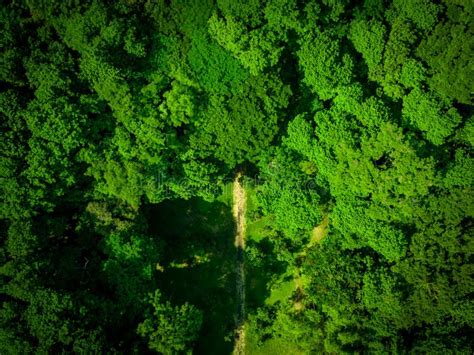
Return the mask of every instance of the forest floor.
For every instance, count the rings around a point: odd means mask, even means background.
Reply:
[[[163,269],[161,277],[160,290],[172,304],[191,304],[203,311],[203,322],[199,337],[194,345],[193,354],[231,354],[234,348],[234,342],[228,340],[229,335],[235,335],[235,320],[237,301],[235,286],[236,249],[234,245],[235,229],[235,221],[231,211],[232,201],[232,181],[225,193],[218,201],[208,202],[200,198],[168,200],[156,205],[151,205],[147,213],[150,226],[149,234],[158,236],[164,242],[161,263]]]
[[[236,318],[236,337],[235,341],[234,354],[239,355],[245,354],[245,286],[245,262],[244,258],[245,238],[245,226],[246,204],[246,197],[245,190],[240,181],[241,173],[238,173],[235,178],[233,185],[233,214],[236,225],[235,246],[237,249],[236,274],[237,311]]]

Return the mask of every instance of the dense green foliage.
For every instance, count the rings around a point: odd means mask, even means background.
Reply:
[[[56,353],[128,353],[152,351],[163,353],[231,353],[234,309],[232,227],[226,185],[238,170],[245,172],[249,183],[248,273],[248,324],[253,333],[249,338],[262,353],[474,353],[474,237],[473,83],[474,4],[467,0],[375,0],[355,1],[317,0],[187,0],[55,1],[5,1],[0,8],[0,194],[0,293],[0,354]],[[324,224],[324,234],[314,228]]]

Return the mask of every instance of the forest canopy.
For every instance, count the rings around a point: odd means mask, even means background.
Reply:
[[[474,350],[474,157],[474,3],[469,0],[317,0],[121,0],[115,1],[5,0],[0,7],[0,354],[60,353],[231,353],[235,311],[233,228],[227,185],[239,173],[248,189],[246,266],[248,274],[247,315],[249,354],[380,353],[472,354]]]

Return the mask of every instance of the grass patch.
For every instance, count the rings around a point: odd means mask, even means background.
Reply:
[[[277,338],[272,338],[259,345],[257,336],[256,331],[250,323],[249,323],[247,327],[246,340],[246,352],[251,355],[298,355],[304,353],[293,344],[289,344],[281,339]]]
[[[265,303],[271,305],[279,301],[283,301],[286,300],[291,297],[296,288],[296,286],[295,282],[292,277],[287,280],[283,281],[279,283],[274,287],[271,290],[270,296],[265,300]]]
[[[229,208],[231,209],[232,208],[233,198],[233,182],[229,182],[222,185],[222,193],[216,198],[216,202],[220,202],[224,204]]]
[[[272,232],[270,228],[271,224],[271,217],[263,217],[259,219],[254,221],[252,221],[247,223],[246,232],[247,236],[247,240],[252,240],[256,242],[261,242],[265,238],[269,236]]]
[[[322,240],[326,235],[328,231],[329,222],[329,218],[326,214],[323,219],[321,223],[312,230],[310,242],[310,246],[314,245],[322,241]]]
[[[259,212],[257,196],[256,195],[256,189],[251,186],[246,186],[247,198],[247,212],[246,219],[247,223],[246,228],[246,240],[254,241],[258,243],[264,241],[262,240],[274,234],[272,227],[272,220],[271,216],[266,216],[262,217]]]

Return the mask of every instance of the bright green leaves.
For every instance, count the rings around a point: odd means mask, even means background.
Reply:
[[[292,241],[293,245],[300,247],[307,242],[305,237],[311,229],[319,223],[322,219],[321,212],[319,208],[319,196],[315,189],[314,181],[310,180],[315,176],[309,176],[302,171],[295,170],[292,166],[298,159],[293,152],[284,149],[280,149],[275,152],[272,161],[266,161],[261,163],[261,178],[265,179],[265,183],[258,190],[258,199],[264,213],[273,217],[274,221],[274,228],[283,232],[285,237]]]
[[[73,326],[69,321],[65,321],[64,316],[67,312],[71,312],[74,309],[72,299],[66,295],[62,295],[50,290],[40,290],[32,294],[31,301],[25,313],[25,319],[32,335],[38,339],[39,345],[39,351],[47,351],[52,348],[55,344],[60,343],[67,345],[72,343],[74,339],[73,335],[69,329]]]
[[[434,163],[432,158],[422,158],[417,155],[417,151],[411,146],[408,140],[404,138],[400,129],[390,124],[386,124],[380,127],[380,131],[375,134],[371,137],[363,140],[361,145],[363,157],[371,160],[373,167],[370,172],[374,178],[372,187],[373,195],[381,202],[386,201],[389,205],[390,196],[401,196],[408,198],[428,194],[430,188],[434,183]],[[383,187],[379,185],[378,181],[384,181]]]
[[[55,145],[66,154],[70,153],[79,146],[84,144],[84,138],[82,134],[82,128],[85,124],[85,117],[77,106],[68,102],[65,98],[58,98],[54,104],[48,104],[37,102],[30,105],[26,119],[29,129],[33,137],[39,139],[50,142]],[[60,151],[51,150],[52,155],[60,154]]]
[[[439,12],[440,12],[441,6],[434,3],[428,0],[393,0],[393,6],[397,13],[406,18],[412,21],[416,26],[422,30],[427,31],[432,29],[435,25],[437,21],[437,17]]]
[[[136,15],[129,18],[118,16],[111,22],[107,9],[96,3],[81,15],[77,14],[65,20],[65,41],[80,53],[81,75],[86,78],[95,91],[99,99],[107,103],[112,112],[102,115],[103,125],[109,138],[97,144],[92,143],[81,152],[81,158],[90,165],[89,174],[95,178],[97,190],[107,195],[119,197],[137,208],[144,195],[151,201],[160,201],[162,186],[156,186],[157,176],[166,166],[162,155],[167,139],[163,131],[165,127],[179,126],[188,122],[193,113],[192,95],[186,86],[174,84],[169,92],[164,93],[168,80],[159,73],[153,73],[153,68],[148,71],[137,71],[136,58],[132,61],[119,61],[112,55],[115,51],[121,52],[124,47],[128,55],[141,58],[139,64],[149,60],[143,43],[134,41],[133,45],[129,42],[140,33],[136,28]],[[138,78],[145,84],[140,87],[133,85]]]
[[[136,57],[143,57],[146,55],[145,44],[138,39],[140,39],[140,35],[136,33],[135,27],[134,29],[133,27],[128,29],[125,35],[124,46],[125,51],[129,54]]]
[[[458,149],[455,153],[455,157],[454,161],[451,161],[446,172],[445,178],[443,180],[444,185],[448,188],[455,186],[463,186],[467,188],[472,187],[474,183],[474,159],[470,156],[468,152],[462,149]]]
[[[408,313],[407,305],[404,301],[403,288],[403,283],[398,279],[397,275],[390,271],[390,269],[381,268],[375,271],[365,273],[363,279],[362,296],[365,307],[374,314],[375,317],[384,319],[383,323],[379,318],[379,326],[384,327],[378,331],[390,334],[394,329],[407,329],[412,325],[413,321]]]
[[[305,119],[304,115],[298,115],[289,123],[288,128],[288,136],[285,140],[285,144],[290,148],[298,152],[306,157],[313,157],[313,148],[312,141],[314,130],[311,126],[309,122]]]
[[[316,127],[313,131],[310,124],[299,115],[289,125],[286,143],[293,149],[315,163],[319,178],[328,181],[332,197],[336,200],[331,222],[342,232],[345,246],[352,249],[368,245],[389,260],[398,260],[405,255],[407,244],[401,229],[391,224],[410,223],[413,205],[411,199],[428,194],[429,188],[435,184],[434,168],[432,160],[418,158],[415,150],[404,138],[401,130],[392,124],[381,120],[381,116],[387,118],[387,108],[375,97],[359,103],[353,96],[340,95],[333,101],[337,104],[330,110],[319,111],[315,116]],[[360,130],[360,122],[369,126],[364,130]],[[344,97],[352,98],[353,102],[343,102]],[[347,113],[345,109],[352,111],[352,115]]]
[[[107,277],[109,283],[115,288],[121,308],[128,308],[130,316],[140,314],[145,301],[146,293],[154,283],[154,273],[160,257],[160,249],[156,239],[133,230],[128,230],[120,233],[115,232],[105,237],[103,249],[108,256],[108,260],[103,263],[103,269]]]
[[[161,118],[167,121],[167,123],[177,127],[181,126],[183,124],[189,124],[191,119],[194,115],[195,108],[194,99],[194,95],[190,88],[175,81],[172,84],[172,89],[163,95],[164,101],[160,106]]]
[[[280,116],[279,112],[287,105],[290,92],[288,87],[283,85],[277,76],[263,76],[251,78],[242,84],[237,93],[229,97],[222,95],[211,96],[207,111],[202,113],[201,117],[196,123],[197,131],[190,137],[190,147],[206,156],[212,155],[216,158],[226,163],[229,167],[233,167],[245,160],[255,162],[263,151],[269,147],[277,131],[277,126]]]
[[[274,30],[283,34],[285,30],[289,30],[291,29],[295,30],[300,31],[302,26],[300,19],[300,15],[297,2],[296,0],[274,0],[272,1],[268,1],[264,10],[265,14],[265,19],[267,20],[268,26]]]
[[[163,301],[160,291],[158,289],[150,298],[152,308],[144,322],[140,323],[138,327],[138,332],[141,336],[146,338],[150,349],[167,355],[185,351],[188,349],[197,338],[202,323],[203,315],[197,308],[187,303],[180,306],[174,306],[168,301]]]
[[[461,117],[455,108],[447,106],[434,96],[423,92],[419,89],[415,89],[403,98],[403,114],[412,125],[424,132],[426,139],[436,145],[440,145],[444,143],[447,137],[454,133],[454,129],[461,123]]]
[[[88,170],[88,174],[95,178],[97,191],[102,193],[111,197],[118,197],[135,208],[139,207],[142,201],[142,197],[146,196],[148,200],[156,203],[161,201],[164,197],[164,191],[165,187],[160,180],[162,169],[165,165],[158,162],[148,165],[135,161],[133,157],[128,160],[124,160],[110,152],[105,153],[107,159],[100,164],[97,164],[99,158],[96,152],[88,152],[83,155],[84,162],[88,162],[92,165]],[[123,142],[127,144],[128,140]]]
[[[383,54],[386,34],[386,28],[381,22],[374,20],[369,21],[365,20],[358,20],[351,23],[350,36],[356,50],[361,53],[369,69],[370,75],[375,77],[376,75],[377,66],[381,63]]]
[[[18,4],[5,4],[0,10],[0,48],[2,48],[0,55],[0,80],[3,82],[15,85],[24,85],[23,80],[23,75],[21,72],[21,62],[24,54],[23,52],[24,48],[20,44],[19,32],[23,34],[27,29],[23,26],[20,25],[20,16],[22,5]]]
[[[412,2],[408,7],[396,2],[389,15],[390,25],[389,33],[387,38],[385,26],[379,21],[363,19],[352,22],[350,37],[357,51],[361,53],[368,66],[370,78],[379,82],[387,94],[398,99],[403,98],[403,114],[408,124],[417,129],[422,131],[427,140],[436,145],[442,145],[461,121],[461,117],[455,109],[449,107],[449,98],[460,98],[452,91],[464,88],[462,83],[450,85],[450,92],[435,86],[435,75],[429,80],[427,75],[430,71],[437,70],[440,76],[453,75],[442,69],[444,65],[440,61],[458,57],[456,64],[450,63],[448,68],[454,68],[458,65],[464,66],[463,70],[467,68],[464,57],[460,52],[466,46],[459,47],[455,38],[441,46],[441,38],[434,35],[441,36],[442,31],[446,32],[443,36],[443,42],[448,40],[452,23],[437,26],[433,34],[423,40],[416,53],[424,59],[424,63],[415,58],[414,46],[417,41],[417,37],[408,20],[425,30],[433,27],[440,6],[424,2]],[[459,81],[467,75],[458,73],[457,77],[443,79],[443,83]],[[436,94],[427,92],[422,87],[427,80],[431,88],[436,88]],[[446,57],[440,54],[435,57],[433,50],[437,53],[445,53]],[[427,69],[425,63],[429,64],[433,69]],[[413,89],[406,95],[408,88]],[[465,97],[462,101],[468,102]]]
[[[7,354],[12,353],[28,353],[32,352],[32,346],[25,336],[26,331],[26,326],[20,321],[20,315],[23,310],[23,308],[13,302],[3,301],[0,310],[0,351]]]
[[[472,5],[467,3],[459,6],[452,4],[447,4],[448,10],[447,9],[448,20],[437,24],[433,31],[423,40],[417,50],[417,54],[429,65],[429,73],[432,75],[428,81],[430,88],[441,96],[465,104],[471,104],[473,88],[472,79],[474,75],[474,68],[472,62],[472,53],[474,46],[474,36],[472,24],[473,13],[473,9]]]
[[[330,19],[334,21],[337,21],[342,14],[344,13],[345,9],[349,3],[351,1],[347,0],[323,0],[322,2],[327,9],[328,10]]]
[[[353,58],[347,53],[343,53],[336,37],[327,32],[317,32],[314,34],[310,34],[300,40],[301,49],[297,52],[300,65],[304,74],[304,81],[321,99],[326,100],[333,98],[336,94],[338,87],[342,87],[349,84],[352,80]]]
[[[25,122],[29,132],[28,145],[29,150],[25,158],[27,165],[22,173],[30,182],[29,196],[31,204],[49,208],[55,199],[70,193],[72,186],[78,182],[78,175],[82,167],[77,165],[76,154],[85,143],[86,114],[78,102],[79,95],[72,87],[73,80],[79,80],[73,72],[76,63],[68,49],[57,40],[47,44],[46,51],[42,52],[37,48],[32,48],[32,54],[25,62],[26,75],[34,92],[35,96],[22,111],[22,118]],[[50,30],[46,28],[40,28],[47,34],[51,35]]]
[[[403,231],[388,225],[380,225],[376,227],[369,229],[366,236],[368,245],[383,256],[390,262],[398,261],[406,256],[407,246],[406,236],[404,235]]]
[[[243,68],[237,60],[215,42],[209,39],[205,33],[197,32],[192,36],[191,48],[188,54],[190,65],[197,77],[198,81],[207,92],[213,92],[223,93],[228,91],[239,85],[240,82],[247,79],[248,75],[247,71]]]
[[[474,127],[472,112],[472,5],[466,1],[384,0],[349,1],[249,0],[118,1],[85,3],[31,1],[27,5],[8,3],[0,11],[0,81],[0,176],[2,244],[0,250],[3,306],[0,311],[0,352],[138,353],[149,350],[164,353],[203,352],[218,320],[234,301],[226,279],[206,280],[202,269],[217,265],[231,276],[233,258],[215,258],[199,246],[215,244],[225,212],[201,216],[179,204],[175,210],[165,203],[156,217],[150,204],[177,197],[214,199],[225,181],[238,169],[243,175],[257,174],[248,201],[250,210],[248,262],[268,266],[254,302],[273,302],[249,319],[260,328],[263,345],[283,343],[306,353],[353,353],[470,352],[467,336],[473,323],[472,278],[473,159]],[[159,222],[149,227],[145,218],[167,218],[168,211],[201,221],[198,228]],[[233,317],[227,317],[214,338],[229,335]],[[197,280],[205,280],[191,294],[181,295]],[[205,315],[186,301],[213,312]],[[284,292],[271,288],[281,283],[286,285]],[[157,239],[155,229],[170,236]],[[148,312],[147,295],[159,287],[151,297]],[[258,233],[259,243],[249,242]]]
[[[376,214],[386,214],[387,210],[376,203],[371,204],[365,203],[359,199],[344,196],[337,199],[337,202],[331,215],[331,218],[335,228],[341,232],[340,239],[341,244],[344,248],[351,249],[357,249],[368,246],[377,252],[389,261],[397,261],[405,256],[407,249],[407,244],[402,231],[398,228],[390,224],[387,219]]]
[[[218,0],[217,5],[218,9],[226,16],[231,16],[244,23],[247,23],[251,28],[259,26],[263,21],[263,14],[262,10],[264,2],[257,0],[244,0],[238,3],[232,0]]]
[[[473,70],[469,57],[473,46],[472,35],[469,35],[472,6],[466,5],[446,4],[447,21],[437,23],[442,6],[428,1],[404,1],[400,0],[393,3],[392,7],[386,14],[388,26],[373,18],[363,17],[351,23],[350,37],[356,50],[361,53],[368,67],[370,79],[380,83],[386,94],[396,99],[402,98],[406,88],[421,88],[425,80],[429,85],[430,89],[434,91],[441,97],[467,104],[472,101],[472,85],[468,82]]]
[[[29,134],[25,122],[21,116],[22,108],[19,100],[19,96],[13,91],[5,91],[0,94],[0,127],[1,131],[0,148],[0,194],[2,197],[2,202],[0,205],[0,218],[15,218],[29,216],[27,196],[27,191],[20,176],[24,168],[23,163],[28,149],[27,142]]]
[[[269,184],[266,188],[267,197],[269,206],[266,208],[275,215],[275,228],[283,232],[288,238],[293,239],[296,246],[308,241],[301,237],[302,232],[308,232],[321,221],[321,214],[317,207],[319,202],[319,196],[314,192],[308,191],[308,187],[312,186],[302,179],[291,182],[287,181],[284,185],[280,186],[276,184]],[[271,194],[270,189],[274,189]]]
[[[416,88],[421,86],[426,79],[426,70],[423,65],[419,62],[413,59],[409,59],[403,64],[400,78],[400,82],[407,88]]]
[[[32,226],[30,221],[23,221],[17,222],[11,224],[8,231],[8,237],[6,241],[6,249],[12,258],[18,258],[27,256],[31,254],[39,247],[40,243],[37,237],[33,234],[32,230]]]
[[[247,68],[252,75],[258,75],[267,67],[275,65],[278,61],[281,49],[278,45],[278,35],[263,27],[250,32],[247,31],[245,25],[231,16],[226,17],[223,19],[215,15],[209,21],[209,33],[221,46],[230,52],[233,56],[239,60],[243,67]]]
[[[400,17],[393,20],[386,44],[385,45],[385,50],[383,54],[384,60],[380,69],[378,69],[372,77],[372,79],[380,82],[386,94],[397,99],[401,98],[404,94],[404,90],[400,83],[401,71],[403,66],[411,56],[413,46],[417,39],[417,38],[410,24]]]
[[[242,95],[234,97],[229,101],[228,108],[224,105],[224,97],[216,97],[212,98],[204,120],[199,125],[200,131],[196,133],[197,137],[191,137],[191,147],[195,146],[195,150],[206,150],[208,155],[212,154],[218,159],[225,162],[230,166],[235,166],[247,159],[253,160],[258,154],[263,149],[269,145],[276,131],[276,117],[266,117],[263,112],[259,111],[258,102],[247,100],[247,96]],[[203,137],[205,134],[208,138]]]
[[[397,99],[401,98],[404,94],[405,88],[412,87],[418,87],[425,78],[424,73],[425,73],[424,64],[413,58],[414,54],[413,48],[417,40],[416,32],[413,29],[410,21],[403,15],[398,12],[392,11],[390,17],[390,21],[388,26],[381,21],[368,17],[362,17],[357,19],[351,23],[349,36],[355,48],[362,56],[368,68],[368,78],[379,83],[386,94]]]

